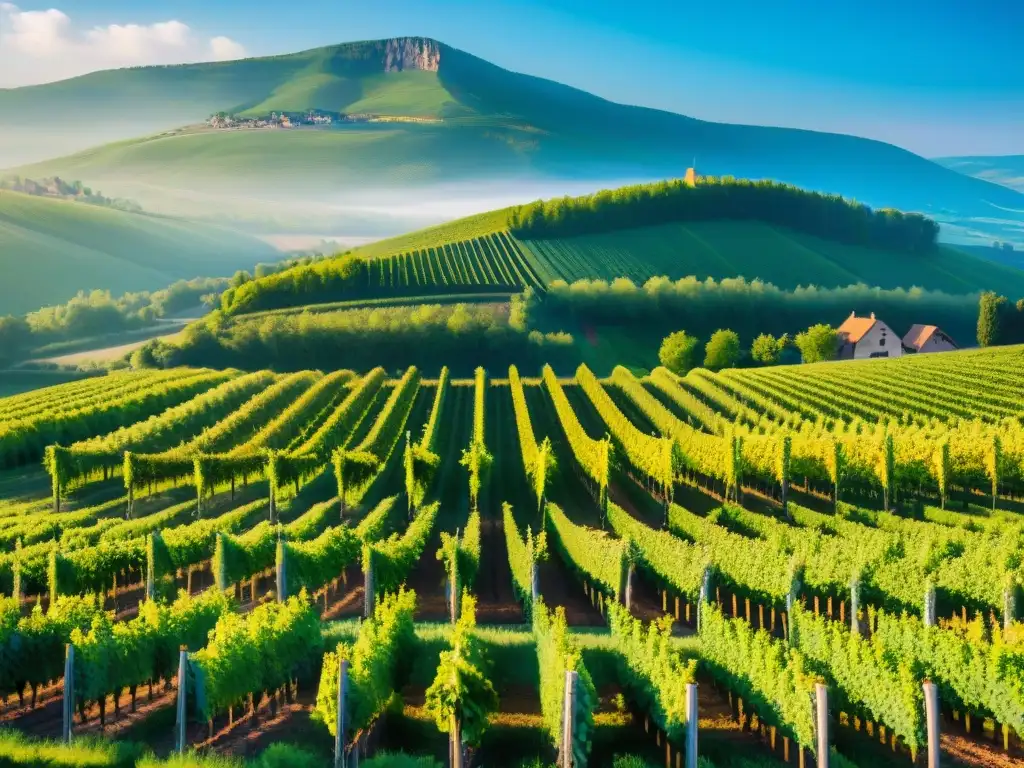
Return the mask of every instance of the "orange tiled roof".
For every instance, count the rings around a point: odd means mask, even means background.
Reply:
[[[937,326],[932,325],[914,324],[903,338],[903,343],[905,346],[917,349],[921,349],[938,329]]]
[[[837,330],[838,334],[845,336],[848,342],[856,344],[870,331],[877,321],[875,317],[860,317],[850,316]]]

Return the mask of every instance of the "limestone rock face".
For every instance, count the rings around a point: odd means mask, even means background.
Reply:
[[[406,70],[419,70],[433,72],[437,72],[439,67],[441,53],[438,44],[434,41],[421,38],[395,38],[387,41],[385,46],[384,65],[385,72],[394,72]]]

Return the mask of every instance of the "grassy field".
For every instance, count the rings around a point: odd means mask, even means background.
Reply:
[[[719,221],[670,224],[554,240],[520,240],[505,232],[506,210],[471,217],[359,248],[353,251],[372,258],[394,257],[403,262],[421,253],[455,248],[481,254],[479,243],[500,237],[546,285],[557,278],[567,281],[627,277],[640,284],[653,276],[715,278],[741,277],[764,280],[786,290],[802,286],[836,287],[862,283],[883,288],[918,287],[960,295],[993,288],[1013,295],[1024,295],[1024,272],[945,246],[926,256],[919,257],[839,243],[758,222]]]
[[[203,129],[176,131],[107,145],[18,169],[18,173],[31,178],[53,176],[85,179],[107,193],[138,200],[146,206],[163,190],[193,190],[201,194],[217,189],[251,197],[255,189],[269,195],[273,190],[351,192],[351,184],[380,189],[400,184],[421,184],[523,173],[532,168],[528,142],[518,131],[444,124],[366,123],[321,129],[216,131]]]
[[[87,363],[103,364],[117,361],[145,345],[150,340],[154,340],[172,343],[181,336],[179,331],[157,336],[153,336],[129,342],[48,357],[37,361],[64,366],[77,366]]]
[[[184,221],[123,212],[112,209],[3,191],[0,195],[0,268],[5,278],[0,286],[0,311],[19,314],[71,298],[77,291],[104,288],[116,293],[146,289],[158,289],[178,279],[228,274],[277,253],[259,241],[221,230]]]

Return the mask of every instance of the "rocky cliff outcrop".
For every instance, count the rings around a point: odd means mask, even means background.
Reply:
[[[435,41],[422,38],[394,38],[386,41],[384,60],[384,67],[386,72],[393,72],[407,70],[420,70],[434,72],[438,71],[441,54],[440,47]]]

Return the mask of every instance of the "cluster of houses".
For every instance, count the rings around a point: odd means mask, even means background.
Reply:
[[[297,128],[298,127],[332,125],[338,123],[378,123],[395,122],[432,124],[442,122],[441,118],[409,116],[391,116],[366,113],[336,114],[314,111],[303,113],[283,113],[272,112],[269,116],[253,117],[241,117],[221,112],[206,119],[206,125],[211,128],[224,130],[237,129]]]
[[[306,125],[331,125],[336,121],[332,115],[314,111],[310,111],[304,114],[291,114],[272,112],[269,116],[249,118],[244,118],[224,113],[214,115],[207,119],[206,123],[209,127],[217,129],[291,128]]]
[[[866,317],[859,317],[852,313],[837,329],[840,345],[838,359],[853,359],[899,357],[905,354],[943,352],[959,349],[951,337],[936,326],[916,324],[901,338],[884,322],[876,318],[874,312]]]

